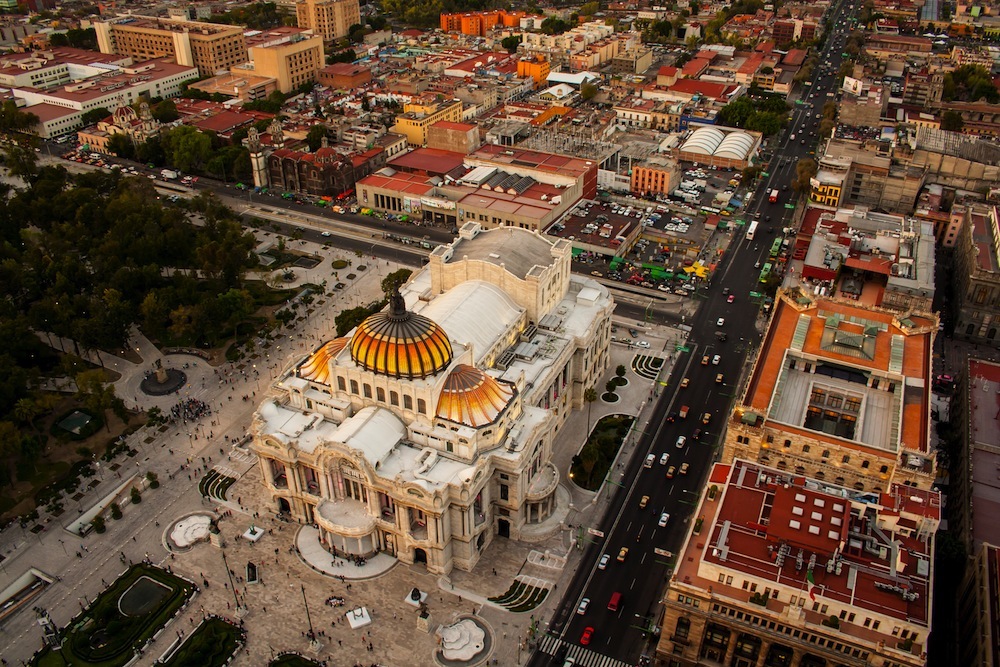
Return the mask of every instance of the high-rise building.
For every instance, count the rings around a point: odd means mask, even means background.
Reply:
[[[212,76],[249,60],[242,27],[154,17],[129,16],[109,21],[99,21],[94,23],[99,48],[102,53],[113,53],[132,57],[136,62],[167,57],[173,58],[178,65],[197,67],[201,76]]]
[[[360,23],[360,9],[358,0],[302,0],[296,3],[296,14],[299,27],[313,30],[317,34],[321,35],[325,41],[331,41],[346,36],[350,27]]]
[[[861,491],[742,460],[714,465],[707,488],[694,514],[697,518],[681,550],[664,599],[664,617],[656,654],[661,664],[676,667],[723,665],[736,667],[922,667],[928,663],[926,647],[930,631],[935,534],[941,521],[941,498],[937,492],[891,483],[884,492]]]

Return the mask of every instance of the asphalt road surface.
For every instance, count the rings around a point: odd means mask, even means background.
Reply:
[[[652,655],[651,632],[660,622],[659,600],[672,570],[673,558],[689,528],[693,508],[721,444],[723,421],[729,412],[749,355],[760,337],[751,325],[760,313],[759,265],[766,261],[772,242],[790,222],[794,207],[790,201],[796,163],[816,148],[819,121],[823,104],[835,98],[834,86],[849,25],[842,20],[848,7],[843,1],[836,9],[835,28],[819,60],[821,65],[811,86],[805,88],[804,104],[795,106],[788,128],[780,139],[746,213],[760,222],[754,239],[735,239],[713,279],[704,302],[691,322],[692,330],[687,347],[659,395],[651,420],[641,425],[640,445],[626,466],[624,487],[611,483],[605,492],[613,494],[610,507],[599,525],[584,526],[585,554],[549,624],[549,636],[541,644],[547,652],[535,651],[528,665],[546,665],[568,652],[579,665],[637,664],[642,654]],[[581,648],[581,637],[587,627],[594,629],[588,647]],[[622,594],[617,610],[607,608],[614,593]],[[585,614],[576,613],[583,598],[590,600]],[[769,203],[767,193],[779,189],[778,202]],[[689,408],[686,419],[675,416],[683,405]],[[656,459],[650,468],[643,466],[648,453]],[[605,570],[597,565],[604,554],[609,555]],[[665,527],[658,526],[663,513],[670,515]],[[686,475],[678,474],[682,463],[690,465]],[[622,562],[618,560],[621,548],[629,549]],[[670,455],[664,466],[659,461],[664,452]],[[673,479],[666,478],[670,466],[675,468]],[[728,340],[722,341],[716,333],[725,332]],[[678,447],[679,435],[687,439]],[[685,377],[689,386],[680,387]]]

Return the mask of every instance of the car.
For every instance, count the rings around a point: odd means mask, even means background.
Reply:
[[[659,459],[659,463],[662,467],[662,465],[666,465],[669,460],[670,454],[666,452],[662,453]]]
[[[666,472],[666,478],[668,479],[672,479],[675,475],[676,470],[675,466],[669,466]]]
[[[665,512],[661,514],[658,522],[658,526],[662,527],[666,526],[670,518],[670,514]]]
[[[577,609],[576,613],[579,615],[584,615],[586,612],[590,603],[590,599],[585,597],[580,602]]]
[[[590,644],[592,637],[594,633],[594,628],[591,626],[587,626],[584,630],[581,636],[580,644],[585,646]]]
[[[331,232],[327,231],[325,231],[321,233],[322,238],[323,237],[330,237],[332,236]]]
[[[688,471],[689,467],[689,463],[685,462],[680,466],[679,473],[681,475],[686,475]]]
[[[680,434],[677,438],[675,447],[679,449],[684,447],[686,444],[686,436]]]
[[[641,341],[641,340],[636,342],[636,345],[641,348],[647,349],[650,348],[650,344],[646,341]]]
[[[717,327],[723,327],[725,323],[725,319],[721,317],[717,319]]]
[[[723,384],[724,378],[723,374],[722,373],[718,373],[716,377],[715,382],[718,384]]]
[[[704,355],[701,361],[701,365],[705,366],[709,365],[710,358],[709,355]]]
[[[760,269],[761,265],[761,263],[759,260],[755,263],[754,268],[756,269]]]
[[[707,425],[710,421],[711,417],[711,413],[707,412],[705,412],[702,417],[702,423]]]
[[[700,440],[700,438],[702,434],[702,429],[698,428],[696,428],[693,433],[692,435],[692,439],[696,440]]]
[[[605,553],[607,554],[603,554],[598,564],[598,569],[605,570],[607,566],[610,559],[610,554]]]
[[[712,365],[719,365],[719,364],[721,360],[721,356],[719,355],[714,355],[712,359]]]
[[[640,334],[639,333],[636,329],[630,328],[629,331],[630,335],[634,337],[636,337]]]
[[[644,464],[644,468],[651,468],[655,462],[655,455],[651,453],[647,455]]]
[[[735,300],[735,295],[730,294],[727,299],[727,303],[732,304]]]
[[[649,500],[649,496],[647,495],[643,495],[640,500],[639,505],[640,509],[644,509],[647,507]]]
[[[624,562],[630,550],[626,547],[622,547],[619,552],[617,558],[618,562]]]
[[[666,416],[667,421],[671,423],[675,421],[677,417],[677,413],[673,411],[672,411]]]
[[[680,384],[680,388],[686,388],[689,386],[690,382],[689,378],[685,377],[686,378],[683,378]]]

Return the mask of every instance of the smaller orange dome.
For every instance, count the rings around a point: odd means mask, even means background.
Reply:
[[[330,374],[330,362],[349,342],[349,337],[341,337],[326,342],[320,347],[298,367],[298,375],[302,378],[324,384],[329,384]]]
[[[451,372],[446,380],[438,401],[436,413],[437,417],[476,428],[487,425],[495,421],[514,395],[514,388],[509,384],[499,382],[473,366],[459,363]]]

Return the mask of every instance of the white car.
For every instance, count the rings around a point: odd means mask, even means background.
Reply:
[[[327,231],[325,231],[321,233],[322,238],[323,237],[330,237],[332,236],[331,232]]]
[[[715,365],[719,365],[719,364],[721,360],[721,356],[719,355],[714,355],[712,359],[712,364]]]
[[[655,461],[655,454],[648,454],[645,460],[644,465],[645,468],[651,468]]]
[[[662,467],[662,465],[666,465],[669,460],[670,455],[668,455],[670,454],[665,452],[660,456],[659,461],[659,463]]]
[[[601,558],[598,565],[598,569],[605,570],[609,562],[610,558],[610,554],[604,554]]]
[[[725,323],[725,319],[721,317],[717,319],[717,327],[723,327]]]
[[[660,516],[658,523],[659,527],[665,527],[669,521],[670,517],[669,513],[664,512]]]
[[[581,615],[585,614],[589,606],[590,602],[590,598],[583,598],[580,603],[577,609],[577,614]]]
[[[682,435],[679,435],[676,442],[676,447],[678,448],[682,448],[685,446],[686,442],[686,436]]]
[[[638,347],[647,349],[650,348],[650,344],[648,342],[644,341],[637,341],[636,344]]]

